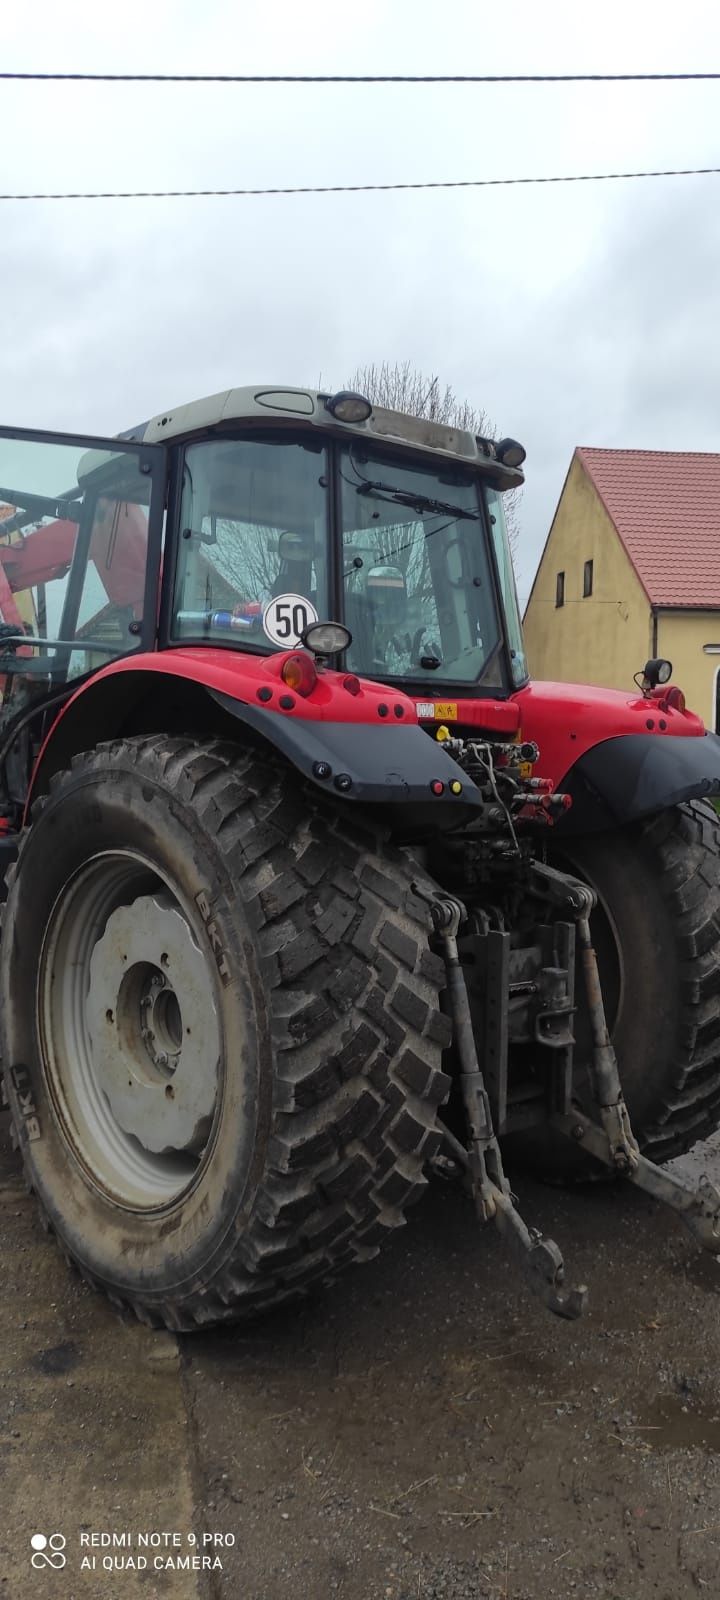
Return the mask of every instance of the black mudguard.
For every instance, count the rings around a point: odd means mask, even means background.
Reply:
[[[483,802],[478,788],[452,758],[416,724],[390,727],[357,723],[324,722],[296,717],[286,717],[240,702],[213,690],[211,694],[217,704],[261,735],[318,788],[339,801],[392,808],[402,807],[402,831],[437,827],[441,831],[467,825],[477,814]],[[433,795],[431,784],[439,780],[445,785],[440,796]],[[454,796],[449,786],[452,781],[461,784],[461,793]],[[328,768],[327,776],[318,777],[317,766]],[[388,818],[394,827],[399,819]]]
[[[78,751],[93,748],[99,741],[161,731],[180,734],[208,725],[209,734],[225,733],[228,716],[251,737],[276,750],[313,786],[349,809],[357,803],[381,808],[395,836],[404,840],[465,826],[477,817],[483,802],[478,788],[456,762],[417,724],[373,725],[312,720],[265,710],[184,675],[134,669],[98,677],[83,688],[57,721],[34,774],[29,803],[46,790],[54,772],[65,769]],[[430,784],[439,780],[444,785],[440,796],[434,794]],[[462,786],[459,795],[451,792],[452,781]],[[328,769],[321,778],[315,770],[319,764]],[[223,716],[212,715],[213,704]]]
[[[572,806],[555,826],[554,833],[573,834],[603,831],[694,799],[720,794],[720,739],[714,733],[700,737],[665,737],[649,734],[619,736],[603,741],[579,758],[558,787],[572,797]]]

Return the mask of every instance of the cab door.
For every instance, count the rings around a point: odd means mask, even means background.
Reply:
[[[167,449],[119,440],[1,427],[0,432],[0,671],[6,703],[13,679],[32,680],[36,696],[89,673],[115,657],[155,646],[158,585],[164,511]]]

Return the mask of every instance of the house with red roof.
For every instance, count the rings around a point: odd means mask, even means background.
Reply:
[[[688,705],[720,732],[720,454],[578,447],[575,451],[537,571],[525,614],[526,647],[532,676],[628,689],[649,656],[669,658],[673,663],[672,680],[684,690]]]

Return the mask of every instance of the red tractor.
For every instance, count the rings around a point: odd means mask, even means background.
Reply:
[[[182,407],[111,441],[0,428],[0,849],[7,872],[0,956],[0,1027],[6,1093],[28,1180],[63,1249],[88,1279],[150,1323],[185,1329],[263,1311],[374,1255],[436,1167],[464,1172],[482,1218],[498,1223],[545,1303],[565,1317],[581,1312],[585,1289],[565,1287],[559,1249],[523,1223],[510,1193],[499,1142],[550,1175],[620,1172],[677,1209],[705,1248],[720,1254],[720,1193],[705,1181],[693,1190],[652,1162],[684,1150],[720,1123],[720,871],[715,814],[704,797],[720,790],[720,747],[668,682],[669,663],[647,662],[636,694],[529,683],[503,517],[503,493],[521,482],[522,448],[376,408],[361,396],[264,387],[236,390]]]

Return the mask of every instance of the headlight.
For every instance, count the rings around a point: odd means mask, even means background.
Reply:
[[[312,623],[306,628],[301,636],[301,643],[315,655],[322,656],[336,654],[349,648],[352,641],[352,636],[349,630],[343,625],[332,621]]]
[[[650,658],[645,664],[643,671],[643,688],[654,689],[659,685],[664,685],[670,681],[672,674],[672,663],[665,658]]]
[[[357,423],[366,421],[372,415],[372,403],[365,397],[356,392],[348,391],[341,391],[325,401],[325,407],[336,419],[346,423]]]
[[[526,452],[523,446],[517,441],[511,438],[504,438],[495,444],[495,453],[500,462],[508,467],[517,468],[521,466],[526,458]]]

